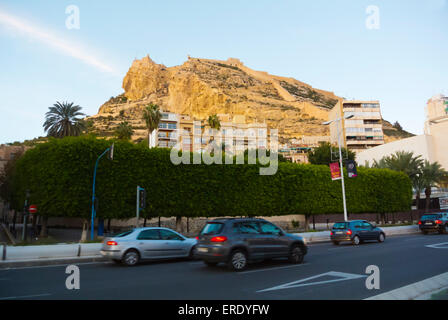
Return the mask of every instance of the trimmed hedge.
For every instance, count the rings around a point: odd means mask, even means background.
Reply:
[[[135,216],[136,186],[140,185],[147,190],[147,208],[142,212],[142,216],[183,216],[187,217],[208,216],[266,216],[296,214],[326,214],[343,212],[341,186],[340,181],[332,181],[329,166],[286,163],[279,163],[277,174],[270,176],[259,176],[260,165],[172,164],[170,160],[170,149],[150,148],[121,141],[115,141],[114,161],[102,157],[97,171],[96,194],[99,200],[97,216],[104,218],[129,218]],[[94,163],[97,158],[112,142],[85,136],[51,140],[29,150],[18,160],[12,183],[14,197],[13,204],[19,210],[23,204],[26,188],[31,191],[30,203],[37,204],[40,215],[90,218]],[[404,174],[386,169],[374,169],[358,168],[358,178],[345,179],[348,213],[383,213],[409,210],[412,199],[412,188],[410,179]]]

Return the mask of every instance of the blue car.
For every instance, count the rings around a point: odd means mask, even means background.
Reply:
[[[380,243],[385,241],[385,234],[383,230],[364,220],[353,220],[355,221],[337,222],[335,223],[332,228],[330,237],[333,244],[337,245],[341,242],[345,241],[349,241],[356,245],[368,240],[372,240],[380,242]]]

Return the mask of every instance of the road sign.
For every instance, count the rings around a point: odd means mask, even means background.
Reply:
[[[29,210],[28,210],[30,214],[34,214],[37,213],[37,206],[35,205],[30,205],[29,208]]]

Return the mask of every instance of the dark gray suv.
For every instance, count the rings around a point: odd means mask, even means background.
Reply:
[[[305,240],[301,237],[286,233],[282,229],[263,219],[248,218],[244,219],[232,218],[230,219],[217,219],[206,223],[204,227],[197,238],[198,242],[196,246],[195,257],[201,259],[209,266],[214,266],[221,262],[227,263],[231,270],[240,271],[246,268],[248,262],[259,261],[272,258],[287,257],[291,263],[302,263],[304,257],[308,251]]]

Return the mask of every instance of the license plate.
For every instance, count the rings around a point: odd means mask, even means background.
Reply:
[[[208,252],[208,248],[203,248],[201,247],[196,249],[198,250],[196,251],[201,252]]]
[[[426,222],[425,225],[432,225],[432,222]]]
[[[337,231],[336,234],[342,234],[344,232],[340,231]]]

